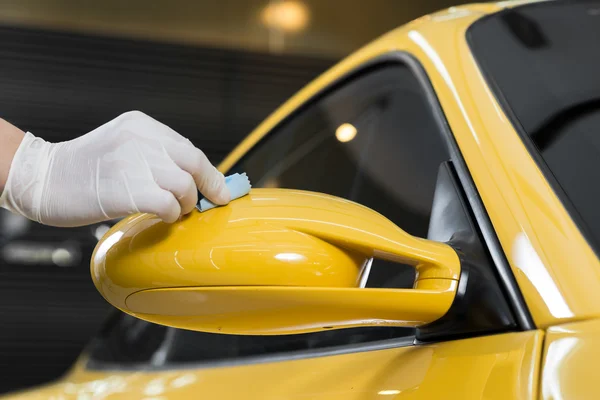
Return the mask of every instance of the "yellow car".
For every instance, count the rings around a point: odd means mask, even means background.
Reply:
[[[600,2],[509,2],[461,6],[421,18],[389,33],[344,60],[299,92],[266,120],[219,166],[224,173],[247,172],[256,189],[228,205],[190,215],[170,226],[151,215],[134,215],[115,225],[98,244],[91,261],[92,278],[101,294],[119,310],[64,378],[55,384],[11,395],[15,399],[490,399],[600,399],[595,363],[600,356],[600,190],[600,77]]]

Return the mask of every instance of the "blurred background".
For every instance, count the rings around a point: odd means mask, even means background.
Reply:
[[[461,2],[441,0],[398,1],[240,0],[201,1],[183,0],[0,0],[0,117],[49,141],[65,141],[86,133],[126,111],[136,109],[151,115],[189,138],[216,164],[265,117],[297,90],[343,57],[384,33],[415,18]],[[96,242],[109,227],[110,223],[75,229],[44,228],[0,209],[0,393],[53,380],[65,372],[106,318],[111,308],[96,291],[89,276],[89,259]]]

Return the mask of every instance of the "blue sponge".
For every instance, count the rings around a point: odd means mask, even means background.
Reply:
[[[230,191],[231,197],[231,201],[235,200],[248,194],[251,188],[251,184],[245,172],[241,174],[236,173],[225,178],[226,184]],[[206,198],[202,198],[197,205],[197,209],[201,212],[203,212],[219,206],[214,204],[207,199]]]

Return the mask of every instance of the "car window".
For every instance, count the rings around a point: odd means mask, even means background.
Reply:
[[[400,64],[390,64],[377,67],[348,82],[341,84],[308,105],[277,127],[238,163],[231,172],[247,172],[255,187],[293,188],[327,193],[355,201],[376,210],[413,235],[426,238],[439,165],[450,158],[441,132],[421,84],[410,69]],[[382,327],[357,328],[305,334],[262,337],[209,334],[161,327],[121,315],[101,336],[92,349],[92,359],[105,362],[142,363],[196,362],[331,347],[413,335],[414,329]],[[375,287],[412,287],[414,280],[414,268],[375,260],[367,286]],[[154,344],[136,344],[137,339],[150,336]]]
[[[408,68],[398,64],[379,68],[352,84],[343,86],[309,107],[270,134],[268,138],[234,167],[235,172],[246,172],[253,182],[253,187],[276,187],[308,190],[330,194],[358,202],[381,213],[409,233],[426,238],[438,168],[441,163],[450,158],[420,84]],[[373,265],[368,286],[405,288],[413,286],[414,269],[376,260]]]

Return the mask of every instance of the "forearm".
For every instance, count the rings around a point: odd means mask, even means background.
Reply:
[[[3,191],[9,174],[11,164],[14,156],[25,134],[23,131],[4,120],[0,118],[0,195]]]

